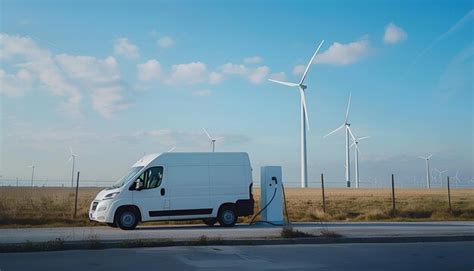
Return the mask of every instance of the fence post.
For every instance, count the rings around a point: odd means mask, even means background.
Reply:
[[[324,181],[324,177],[322,172],[321,174],[321,181],[322,195],[323,211],[325,214],[326,210],[325,195]]]
[[[77,207],[78,193],[79,179],[80,173],[78,170],[77,175],[76,190],[75,197],[75,201],[74,214],[74,218],[76,218],[77,211]]]
[[[449,176],[447,176],[447,187],[448,197],[449,211],[452,212],[451,200],[450,189],[450,183]]]
[[[392,213],[394,216],[396,211],[395,198],[394,181],[394,174],[391,175],[392,192]]]

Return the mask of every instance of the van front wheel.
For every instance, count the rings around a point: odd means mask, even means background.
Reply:
[[[133,209],[129,208],[120,210],[119,211],[116,217],[116,222],[117,226],[123,230],[131,230],[135,229],[138,223],[138,217],[136,213]]]
[[[237,220],[237,216],[234,208],[232,207],[234,206],[224,206],[220,211],[218,217],[219,224],[224,227],[229,227],[234,226]]]

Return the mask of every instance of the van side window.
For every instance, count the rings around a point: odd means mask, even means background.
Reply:
[[[151,189],[159,187],[162,181],[163,175],[163,167],[153,167],[148,169],[144,172],[139,177],[143,183],[143,189]]]

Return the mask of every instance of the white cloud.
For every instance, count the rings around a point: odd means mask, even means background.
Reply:
[[[174,39],[168,36],[164,36],[158,40],[158,45],[163,48],[168,48],[174,45],[175,43]]]
[[[60,110],[74,117],[83,117],[80,106],[84,94],[90,95],[95,110],[105,117],[109,117],[128,106],[124,101],[123,95],[126,89],[119,72],[117,61],[112,56],[102,60],[89,56],[77,56],[62,54],[54,56],[50,51],[38,47],[34,41],[27,37],[12,36],[5,34],[0,34],[0,57],[16,67],[21,68],[16,75],[2,74],[2,82],[8,82],[8,92],[21,89],[26,83],[31,84],[31,88],[39,88],[33,84],[39,82],[39,86],[56,96],[63,96],[67,98],[58,105]]]
[[[209,75],[209,83],[212,85],[218,84],[218,83],[222,82],[223,78],[224,79],[222,74],[217,72],[211,72]]]
[[[321,64],[342,65],[347,65],[355,63],[359,61],[369,55],[371,51],[370,43],[367,35],[356,41],[345,44],[335,42],[325,51],[316,57],[315,63]]]
[[[259,56],[250,56],[252,57],[248,57],[244,59],[244,62],[250,64],[257,64],[262,62],[263,60],[263,58]]]
[[[131,43],[128,39],[129,38],[120,38],[115,41],[114,48],[114,52],[116,55],[120,55],[130,59],[134,59],[139,57],[139,50],[137,46]]]
[[[211,95],[212,91],[211,93],[211,90],[207,89],[202,90],[194,91],[192,94],[195,96],[207,96]]]
[[[109,86],[103,86],[95,87],[91,97],[92,97],[92,102],[93,108],[103,116],[109,118],[115,116],[116,112],[128,108],[129,104],[124,103],[122,93],[124,88],[120,85],[114,84]]]
[[[114,57],[109,57],[105,59],[99,59],[89,56],[74,56],[62,54],[56,56],[56,60],[63,69],[69,78],[76,80],[78,86],[91,92],[91,96],[93,108],[104,117],[109,118],[114,116],[117,112],[127,108],[128,104],[124,100],[123,94],[127,90],[121,79],[118,64]]]
[[[162,70],[160,62],[154,59],[151,59],[146,62],[142,64],[138,64],[137,66],[138,74],[138,79],[142,81],[148,81],[157,80],[161,78],[162,76]]]
[[[99,83],[105,83],[118,80],[120,79],[120,75],[117,62],[114,57],[109,57],[105,59],[98,59],[94,57],[88,56],[76,56],[64,54],[60,54],[55,57],[55,59],[64,70],[69,77],[76,79],[82,80],[86,80],[90,82]]]
[[[240,64],[240,65],[229,62],[219,67],[219,69],[222,73],[227,74],[246,75],[248,72],[247,67],[246,69],[245,65]]]
[[[274,73],[269,76],[270,80],[271,79],[282,81],[286,80],[286,76],[285,72],[277,72],[279,73]]]
[[[201,62],[192,62],[190,63],[174,65],[172,67],[171,73],[166,83],[174,85],[180,84],[183,85],[191,85],[200,83],[208,81],[208,77],[206,65]]]
[[[32,82],[32,77],[31,73],[24,69],[19,70],[16,74],[8,74],[2,69],[0,69],[0,93],[4,94],[9,97],[19,97],[24,96],[31,86]]]
[[[1,32],[0,37],[0,57],[4,62],[13,61],[15,66],[23,70],[23,75],[27,70],[31,76],[32,80],[36,80],[40,82],[42,86],[56,96],[68,96],[67,101],[63,102],[60,109],[71,116],[78,117],[82,115],[79,109],[79,105],[82,97],[79,89],[67,80],[55,62],[52,53],[39,47],[30,37],[12,36]],[[8,83],[15,83],[15,80],[11,81],[11,76]],[[18,85],[9,87],[22,87]]]
[[[393,23],[391,22],[385,27],[385,31],[383,39],[384,43],[391,44],[400,43],[398,42],[404,41],[407,37],[407,33],[401,28],[397,26]]]
[[[298,65],[294,67],[292,72],[293,72],[294,75],[299,75],[303,74],[304,71],[306,67],[305,65]]]
[[[269,67],[265,66],[260,66],[262,67],[258,67],[251,72],[248,76],[249,81],[255,84],[261,83],[267,76],[270,70]]]

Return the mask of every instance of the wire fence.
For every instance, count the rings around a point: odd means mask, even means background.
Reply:
[[[13,179],[0,179],[0,186],[19,187],[71,187],[71,180],[38,179],[33,180],[33,185],[31,179]],[[359,186],[361,188],[391,188],[391,180],[389,175],[386,179],[377,179],[360,181]],[[80,187],[111,187],[115,181],[97,180],[80,180]],[[395,184],[395,188],[426,188],[426,181],[416,181],[398,180]],[[463,180],[461,181],[451,180],[450,188],[474,188],[474,180]],[[327,188],[346,188],[346,180],[330,180],[325,179],[324,183]],[[301,187],[301,182],[298,180],[283,180],[286,188],[297,188]],[[308,188],[321,188],[321,180],[308,180]],[[446,188],[446,182],[442,182],[434,180],[431,183],[431,188]],[[258,180],[254,180],[254,187],[259,187],[260,183]],[[355,188],[355,181],[351,181],[351,186]],[[75,180],[73,186],[75,188]]]

